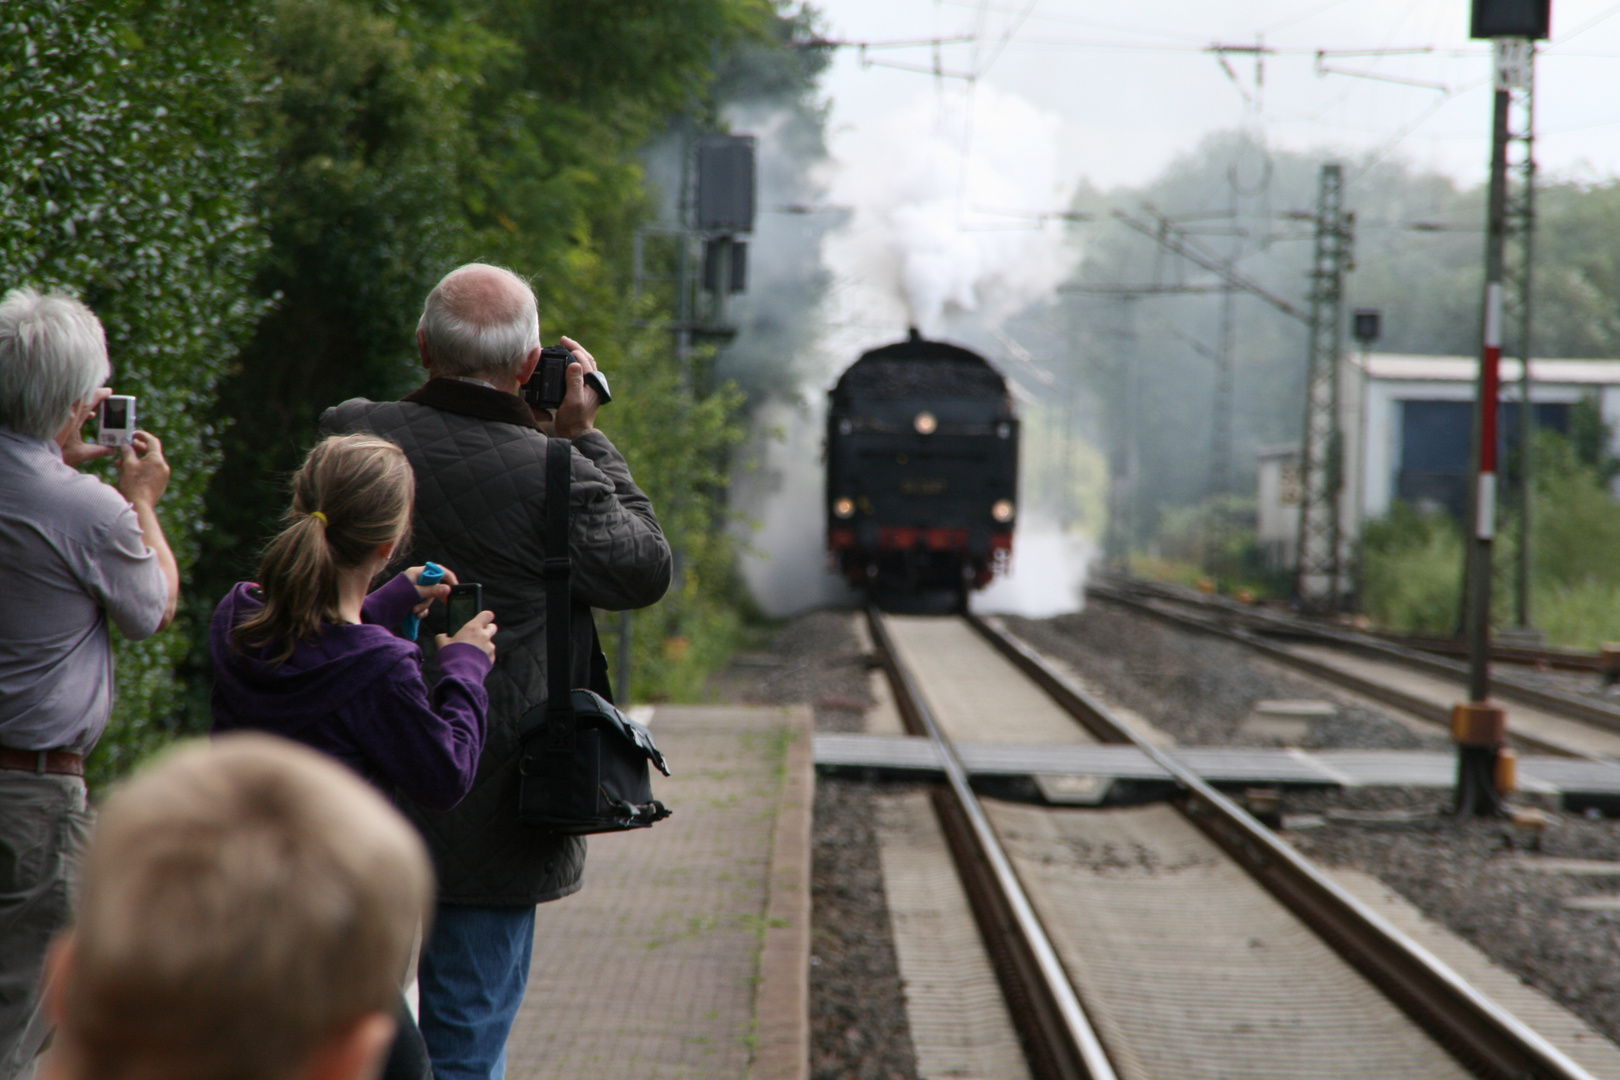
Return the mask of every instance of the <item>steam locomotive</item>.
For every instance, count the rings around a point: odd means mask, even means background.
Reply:
[[[826,507],[828,552],[838,572],[882,607],[891,611],[938,612],[962,609],[969,591],[984,587],[1009,560],[1017,508],[1018,421],[1005,381],[985,358],[963,347],[923,339],[914,328],[907,340],[868,351],[843,373],[829,395],[826,444]]]

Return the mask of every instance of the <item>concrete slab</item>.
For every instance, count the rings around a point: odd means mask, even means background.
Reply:
[[[1190,823],[1164,805],[1121,810],[1049,810],[986,799],[984,805],[1122,1080],[1162,1080],[1173,1077],[1315,1080],[1463,1080],[1468,1076],[1445,1052]]]
[[[1179,747],[1165,750],[1186,767],[1213,783],[1364,787],[1399,786],[1449,789],[1455,782],[1455,755],[1449,752],[1334,750],[1307,751],[1293,747]],[[954,746],[965,768],[973,775],[1022,776],[1087,776],[1158,780],[1169,779],[1163,768],[1134,746],[1094,744],[1038,745],[1016,742],[993,744],[958,742]],[[815,735],[815,760],[819,768],[933,777],[943,769],[929,741],[923,737],[843,734]],[[1620,796],[1620,768],[1613,763],[1527,754],[1517,760],[1520,789],[1548,794]]]
[[[508,1077],[512,1080],[639,1080],[721,1078],[744,1080],[806,1080],[808,1072],[809,867],[813,774],[810,713],[802,708],[723,706],[658,706],[650,722],[675,774],[654,784],[657,795],[675,810],[670,819],[645,832],[591,837],[584,888],[572,897],[539,908],[530,986],[509,1043]]]
[[[1256,703],[1250,715],[1239,724],[1240,732],[1263,738],[1276,739],[1293,746],[1304,740],[1313,722],[1331,719],[1338,714],[1338,707],[1330,701],[1310,699],[1291,699],[1287,700],[1263,700]]]
[[[875,668],[868,672],[869,691],[876,704],[865,712],[864,729],[868,734],[901,736],[906,734],[905,727],[886,674],[881,669]],[[861,652],[875,657],[878,653],[864,612],[857,611],[848,614],[850,632],[859,644]]]
[[[1620,877],[1620,861],[1554,857],[1524,854],[1513,857],[1512,863],[1516,868],[1540,873],[1592,877]]]
[[[1038,648],[1027,640],[1013,634],[1002,618],[989,616],[984,620],[997,629],[1015,638],[1037,655],[1049,666],[1064,676],[1070,683],[1106,704],[1117,719],[1132,730],[1140,738],[1153,746],[1168,747],[1176,745],[1175,738],[1156,726],[1142,714],[1118,701],[1100,684],[1090,680],[1068,661]]]
[[[1620,896],[1604,895],[1566,898],[1562,903],[1567,909],[1603,913],[1620,913]]]
[[[954,741],[1046,745],[1095,744],[1088,732],[960,618],[885,615],[883,619],[902,663],[912,671],[946,736]]]
[[[878,798],[878,834],[885,892],[919,1079],[930,1080],[1028,1080],[1029,1072],[999,985],[927,794],[911,793]]]

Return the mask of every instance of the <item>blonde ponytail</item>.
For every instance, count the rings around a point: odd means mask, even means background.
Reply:
[[[265,607],[232,631],[233,646],[275,647],[272,662],[281,663],[291,656],[299,642],[317,637],[323,622],[339,621],[339,572],[361,565],[383,544],[405,546],[414,494],[414,476],[404,453],[394,444],[372,435],[329,436],[314,447],[293,479],[293,502],[284,517],[289,523],[265,548],[257,575],[265,596]]]

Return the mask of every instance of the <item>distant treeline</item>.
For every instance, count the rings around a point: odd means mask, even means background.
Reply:
[[[1320,164],[1335,159],[1344,162],[1345,206],[1356,213],[1355,269],[1347,278],[1347,307],[1374,306],[1384,313],[1380,351],[1472,355],[1480,348],[1485,193],[1411,164],[1395,153],[1359,156],[1268,148],[1256,135],[1235,132],[1210,137],[1145,186],[1107,191],[1081,190],[1074,207],[1096,217],[1074,228],[1085,257],[1058,304],[1014,328],[1026,345],[1061,359],[1056,366],[1088,405],[1080,424],[1100,447],[1121,453],[1126,375],[1133,355],[1139,365],[1141,476],[1136,541],[1143,545],[1158,532],[1166,512],[1207,499],[1214,367],[1208,355],[1219,343],[1220,295],[1146,295],[1130,300],[1097,290],[1121,285],[1206,283],[1214,279],[1109,218],[1116,207],[1142,218],[1145,205],[1171,216],[1212,252],[1237,255],[1241,272],[1301,307],[1306,303],[1312,226],[1294,213],[1314,213]],[[1544,176],[1536,194],[1533,356],[1620,358],[1620,179],[1575,180]],[[1233,329],[1235,368],[1232,465],[1234,494],[1253,494],[1256,447],[1298,440],[1303,418],[1304,328],[1254,297],[1238,294]]]

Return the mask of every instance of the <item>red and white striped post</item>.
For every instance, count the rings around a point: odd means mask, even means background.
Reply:
[[[1506,218],[1506,163],[1511,90],[1528,78],[1530,41],[1521,37],[1493,38],[1495,92],[1488,210],[1482,356],[1477,382],[1473,454],[1474,470],[1472,532],[1468,548],[1467,602],[1469,699],[1453,707],[1453,741],[1459,746],[1455,807],[1458,814],[1497,814],[1503,812],[1501,767],[1507,732],[1505,710],[1490,701],[1489,655],[1496,500],[1498,481],[1498,430],[1502,328],[1502,288]]]

